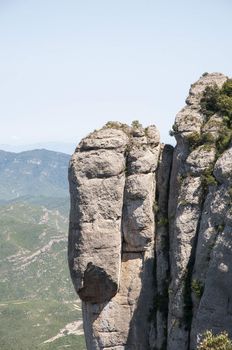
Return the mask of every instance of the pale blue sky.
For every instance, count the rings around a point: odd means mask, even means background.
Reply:
[[[0,0],[0,143],[19,144],[53,141],[77,143],[85,134],[102,126],[107,120],[117,120],[128,123],[138,118],[144,125],[155,124],[159,127],[163,142],[170,142],[168,132],[178,111],[182,107],[190,85],[204,72],[220,71],[232,77],[232,0],[178,0],[172,1],[148,0]]]

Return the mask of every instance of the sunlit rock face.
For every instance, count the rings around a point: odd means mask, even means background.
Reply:
[[[188,350],[196,349],[199,337],[207,328],[216,332],[227,330],[232,337],[232,290],[231,286],[232,256],[231,244],[232,226],[231,200],[232,196],[232,149],[231,144],[219,154],[217,144],[224,122],[222,116],[218,113],[206,118],[201,109],[201,100],[206,87],[216,85],[220,88],[228,78],[218,73],[203,75],[191,88],[185,106],[177,115],[173,128],[177,143],[174,150],[172,146],[160,144],[159,132],[155,126],[144,128],[138,123],[133,123],[132,127],[119,123],[111,122],[99,130],[95,131],[82,140],[76,149],[70,161],[69,176],[71,203],[68,257],[71,275],[75,289],[82,301],[84,328],[88,350],[147,350]],[[201,142],[206,132],[209,142]]]
[[[150,330],[149,315],[153,306],[154,286],[153,270],[154,266],[154,253],[155,225],[154,208],[156,188],[156,174],[160,152],[159,133],[155,127],[151,126],[145,129],[139,126],[132,128],[117,123],[108,125],[91,134],[80,143],[71,159],[69,175],[71,199],[69,250],[70,271],[75,288],[83,302],[84,327],[88,349],[122,349],[126,346],[130,349],[145,349],[149,347],[149,334]]]

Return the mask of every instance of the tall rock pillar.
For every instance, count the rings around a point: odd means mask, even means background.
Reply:
[[[69,262],[72,279],[76,290],[82,301],[84,328],[88,350],[102,350],[106,349],[117,350],[142,350],[149,349],[149,338],[150,328],[149,317],[153,305],[154,287],[153,277],[155,228],[154,208],[156,187],[156,172],[160,151],[159,136],[157,129],[153,126],[143,129],[140,125],[136,125],[132,128],[118,123],[108,123],[104,128],[91,134],[80,143],[71,159],[69,174],[71,201],[69,243]]]

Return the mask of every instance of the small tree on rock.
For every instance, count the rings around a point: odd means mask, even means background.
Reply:
[[[232,342],[229,338],[228,333],[224,332],[221,333],[216,335],[213,334],[212,331],[207,331],[203,334],[202,339],[197,349],[198,350],[232,350]]]

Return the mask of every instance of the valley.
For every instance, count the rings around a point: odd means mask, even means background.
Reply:
[[[31,175],[28,183],[32,184],[29,191],[26,180],[22,176],[22,168],[32,164],[24,154],[23,160],[18,162],[8,179],[6,196],[1,189],[0,206],[0,320],[1,325],[0,334],[0,350],[71,349],[86,350],[82,327],[82,318],[80,302],[75,293],[69,275],[67,263],[67,241],[69,202],[67,184],[67,165],[68,155],[59,155],[55,152],[43,151],[40,155],[43,159],[37,159],[31,169]],[[32,190],[33,184],[38,180],[37,176],[33,177],[34,169],[39,161],[41,165],[40,172],[45,172],[44,168],[47,167],[47,175],[41,186],[41,190],[34,194]],[[2,160],[0,170],[0,189],[5,187],[6,174]],[[49,162],[56,165],[56,179],[49,173]],[[15,198],[11,198],[14,190],[21,188],[20,194]],[[14,157],[7,157],[11,158],[10,163],[15,164]],[[52,153],[54,153],[55,160],[51,161]],[[13,169],[8,160],[7,166]],[[31,152],[28,152],[28,157],[31,157]],[[54,188],[57,189],[54,197]],[[44,156],[47,161],[43,163]],[[39,190],[39,186],[34,186]],[[17,159],[21,158],[17,155]]]

